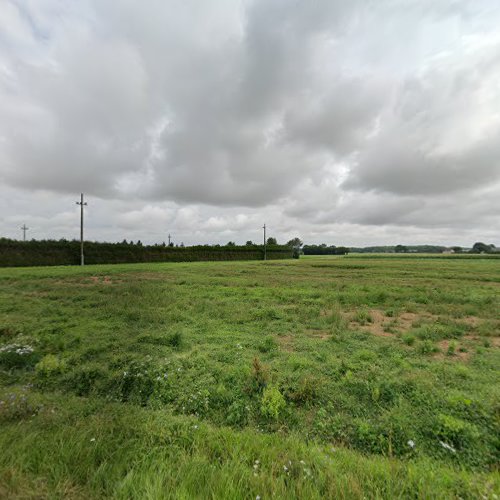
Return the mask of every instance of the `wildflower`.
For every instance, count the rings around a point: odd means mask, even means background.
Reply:
[[[198,429],[198,425],[194,425],[193,427],[195,430]]]
[[[91,442],[95,442],[97,440],[95,438],[91,438],[90,440]]]
[[[408,440],[408,442],[407,443],[410,448],[414,448],[415,446],[415,444],[413,440]]]
[[[456,453],[456,452],[455,448],[448,444],[442,441],[439,441],[441,445],[443,448],[448,450],[452,452],[452,453]]]
[[[261,496],[259,495],[257,495],[256,498],[256,500],[261,500]]]
[[[288,467],[285,465],[283,465],[283,469],[286,473],[288,471]]]
[[[305,461],[304,460],[300,460],[300,462],[298,462],[302,465],[305,465]]]

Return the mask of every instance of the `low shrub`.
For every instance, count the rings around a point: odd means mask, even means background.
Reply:
[[[264,416],[269,418],[273,420],[278,420],[280,415],[286,407],[286,403],[285,399],[279,390],[279,389],[274,386],[269,386],[264,389],[263,394],[261,400],[261,412]]]
[[[35,370],[38,375],[44,378],[48,378],[54,375],[56,375],[64,372],[66,368],[66,364],[64,360],[59,359],[56,355],[48,354],[39,361],[35,367]]]

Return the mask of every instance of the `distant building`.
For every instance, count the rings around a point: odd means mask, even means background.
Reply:
[[[456,252],[453,249],[449,248],[442,250],[443,255],[444,254],[453,254]]]

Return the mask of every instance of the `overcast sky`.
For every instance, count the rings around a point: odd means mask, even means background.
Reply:
[[[0,235],[21,238],[20,225],[29,225],[28,238],[78,238],[80,209],[74,204],[82,190],[88,199],[86,238],[115,241],[125,238],[160,243],[171,233],[178,244],[260,241],[263,222],[280,242],[299,235],[305,242],[350,245],[433,243],[470,246],[476,241],[500,244],[500,0],[78,0],[0,0]]]

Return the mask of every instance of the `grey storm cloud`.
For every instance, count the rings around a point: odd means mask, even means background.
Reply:
[[[166,223],[203,224],[212,231],[257,224],[259,210],[270,206],[283,231],[329,231],[332,224],[429,227],[429,213],[438,227],[470,227],[472,221],[490,231],[500,192],[500,37],[497,32],[500,10],[497,0],[418,0],[392,1],[295,0],[141,1],[84,0],[80,2],[5,0],[0,6],[0,177],[5,193],[47,192],[68,195],[82,191],[105,202],[116,225],[129,229],[149,217]],[[117,206],[126,200],[135,200],[129,215]],[[469,211],[452,209],[457,195]],[[478,199],[486,188],[489,195]]]

